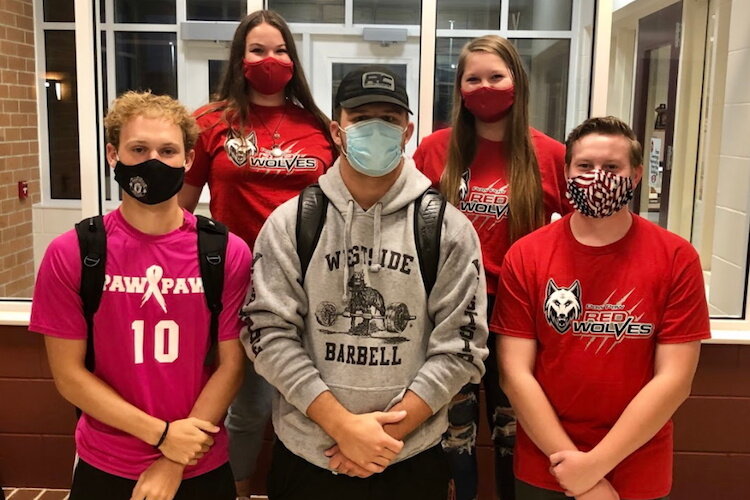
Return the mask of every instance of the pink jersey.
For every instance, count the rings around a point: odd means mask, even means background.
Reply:
[[[174,231],[158,236],[144,234],[128,224],[118,209],[104,217],[107,239],[106,281],[100,307],[94,317],[95,374],[127,401],[154,417],[170,421],[187,417],[211,374],[203,362],[209,346],[210,314],[205,301],[197,254],[196,217],[185,211],[183,226]],[[50,243],[39,270],[33,301],[29,330],[64,339],[86,339],[87,329],[79,293],[81,269],[80,251],[75,231],[68,231]],[[153,446],[84,414],[78,422],[75,435],[77,451],[80,457],[91,465],[108,473],[135,480],[161,454]],[[251,256],[247,246],[240,238],[230,234],[227,249],[222,311],[219,321],[219,341],[237,339],[242,325],[237,315],[250,283]],[[225,463],[228,459],[226,430],[222,427],[208,453],[195,465],[186,468],[184,478],[201,475]]]

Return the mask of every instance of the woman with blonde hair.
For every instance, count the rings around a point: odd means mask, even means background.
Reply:
[[[227,66],[215,100],[195,112],[201,131],[195,150],[195,160],[180,194],[180,203],[191,211],[196,208],[202,188],[207,183],[210,191],[210,210],[213,217],[225,224],[252,248],[263,224],[273,210],[311,184],[334,162],[336,149],[329,132],[329,121],[314,102],[288,24],[277,12],[260,10],[247,15],[240,23],[234,34]],[[228,414],[226,424],[230,437],[230,459],[240,500],[250,496],[250,482],[271,410],[272,387],[257,374],[248,359],[244,383]]]
[[[458,60],[454,89],[451,128],[440,130],[425,138],[413,156],[418,168],[433,181],[450,202],[459,208],[473,223],[480,239],[487,278],[488,314],[492,312],[500,268],[505,254],[513,242],[549,222],[553,213],[566,213],[571,210],[565,197],[564,161],[565,149],[563,145],[528,125],[529,80],[520,56],[512,43],[496,34],[472,39],[463,49]],[[450,456],[457,500],[469,500],[477,497],[477,472],[475,446],[479,408],[479,386],[471,385],[463,388],[453,401],[449,413],[450,426],[444,437],[443,446]],[[495,476],[497,492],[503,500],[514,499],[514,479],[512,469],[512,453],[515,437],[515,418],[507,398],[500,389],[494,342],[489,340],[490,354],[485,362],[487,371],[484,380],[488,419],[495,452]]]

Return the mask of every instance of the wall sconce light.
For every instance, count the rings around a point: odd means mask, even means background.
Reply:
[[[60,80],[48,79],[45,82],[45,87],[48,88],[53,87],[55,92],[56,99],[59,101],[61,100],[62,88],[62,83]]]

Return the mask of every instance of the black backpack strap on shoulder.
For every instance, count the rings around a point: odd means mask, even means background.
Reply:
[[[93,334],[93,317],[99,307],[105,282],[105,270],[107,247],[103,216],[99,215],[82,220],[75,225],[81,256],[81,281],[79,293],[81,297],[83,310],[87,326],[87,345],[85,363],[86,368],[93,372],[95,366]]]
[[[431,292],[436,280],[439,262],[442,225],[446,202],[441,193],[433,188],[429,188],[415,200],[414,230],[416,247],[424,286],[428,297]]]
[[[225,225],[207,217],[197,215],[198,251],[201,276],[206,302],[211,315],[210,324],[210,345],[205,361],[206,366],[213,366],[216,361],[218,346],[218,336],[219,316],[223,309],[222,296],[224,285],[224,274],[228,236],[228,231]]]
[[[297,252],[301,266],[301,278],[303,283],[311,259],[319,240],[325,221],[328,203],[328,199],[320,188],[319,184],[315,183],[303,189],[299,196],[296,224],[296,232]]]

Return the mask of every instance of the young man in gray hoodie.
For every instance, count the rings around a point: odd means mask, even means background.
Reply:
[[[335,98],[335,114],[330,131],[342,154],[318,183],[328,201],[322,230],[305,272],[298,253],[297,229],[298,197],[282,205],[267,219],[255,244],[254,298],[243,310],[248,326],[243,330],[242,341],[258,372],[278,390],[273,404],[273,423],[277,436],[267,488],[271,499],[446,499],[450,473],[439,442],[447,426],[447,404],[464,384],[481,380],[487,340],[485,280],[478,239],[470,221],[451,205],[446,206],[441,225],[437,273],[429,295],[423,279],[415,234],[415,202],[431,185],[404,154],[404,148],[414,131],[404,82],[386,67],[368,66],[348,73],[342,81]]]

